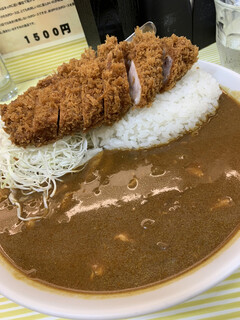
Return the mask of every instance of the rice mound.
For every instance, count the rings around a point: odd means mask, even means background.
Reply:
[[[222,92],[216,80],[208,73],[202,70],[195,64],[182,79],[178,81],[175,87],[169,91],[163,93],[156,96],[154,102],[149,108],[135,109],[130,110],[122,119],[110,127],[105,126],[95,129],[90,132],[91,138],[96,147],[102,147],[106,149],[130,148],[139,148],[165,144],[177,138],[187,132],[193,130],[207,120],[209,116],[215,114],[218,106],[218,100]]]

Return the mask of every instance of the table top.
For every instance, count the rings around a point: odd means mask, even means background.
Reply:
[[[240,268],[236,272],[216,286],[188,301],[160,312],[137,318],[139,320],[156,319],[172,320],[183,319],[212,319],[216,320],[227,319],[240,319]],[[44,72],[48,73],[64,61],[68,61],[72,57],[79,57],[87,43],[81,43],[76,41],[68,45],[68,49],[60,46],[57,50],[50,50],[40,54],[45,56],[35,68],[35,75],[38,76],[41,69],[41,66],[44,62]],[[58,318],[38,313],[20,306],[0,295],[0,318],[6,320],[22,319],[29,320],[63,320],[62,318]],[[8,68],[13,77],[18,84],[19,92],[23,91],[35,81],[25,81],[32,77],[32,71],[30,66],[32,57],[27,57],[28,61],[22,67],[25,71],[23,76],[17,72],[17,59],[7,61]],[[219,64],[219,59],[216,44],[213,44],[199,51],[199,59]]]

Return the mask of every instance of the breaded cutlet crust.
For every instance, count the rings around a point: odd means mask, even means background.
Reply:
[[[36,95],[34,113],[33,125],[34,133],[32,138],[32,142],[37,146],[40,145],[46,141],[53,141],[57,139],[58,127],[58,117],[60,96],[56,86],[52,84],[39,90]]]
[[[34,134],[33,121],[34,116],[34,112],[35,100],[38,89],[31,86],[24,94],[19,95],[17,99],[13,101],[8,105],[1,106],[1,117],[5,124],[5,131],[10,135],[11,141],[18,145],[26,146],[32,142],[32,138]]]
[[[81,86],[80,81],[74,77],[67,79],[63,78],[60,82],[61,87],[60,92],[61,100],[60,98],[59,107],[58,132],[58,136],[61,137],[71,134],[75,132],[83,129],[83,119],[81,109]]]
[[[4,130],[10,135],[11,141],[17,145],[24,146],[31,144],[38,146],[54,141],[66,135],[81,131],[86,131],[94,127],[104,124],[110,125],[122,117],[133,103],[130,97],[128,78],[127,74],[129,61],[133,61],[140,81],[140,102],[137,107],[149,106],[158,92],[171,89],[175,84],[190,68],[197,59],[198,50],[187,38],[173,36],[169,38],[160,39],[151,33],[142,33],[137,27],[135,36],[132,43],[124,42],[118,43],[116,37],[107,37],[106,42],[98,47],[97,56],[95,51],[90,48],[83,53],[80,60],[72,59],[67,63],[63,63],[54,74],[39,81],[36,87],[29,88],[26,92],[8,105],[0,105],[1,117],[5,124]],[[172,63],[168,80],[163,83],[163,60],[166,55],[170,55]]]
[[[97,56],[104,64],[107,58],[109,53],[112,51],[119,45],[118,42],[117,38],[114,36],[108,36],[107,34],[105,42],[97,47]]]
[[[161,40],[152,33],[142,33],[140,29],[136,28],[135,32],[136,36],[133,38],[132,43],[131,54],[128,59],[133,60],[137,71],[141,86],[141,97],[140,102],[136,107],[142,107],[149,106],[153,101],[156,95],[160,90],[162,86],[163,75],[162,74],[162,69],[163,53],[161,45]]]
[[[44,88],[56,83],[59,79],[59,75],[55,73],[51,75],[50,75],[43,79],[39,80],[36,86],[36,87],[40,89],[43,88]]]
[[[174,34],[170,37],[165,37],[160,39],[161,47],[163,48],[165,57],[168,54],[172,59],[172,65],[170,73],[167,81],[162,88],[161,92],[169,90],[175,86],[176,82],[180,80],[187,72],[197,60],[198,54],[198,47],[192,44],[191,41],[184,37],[179,37]]]
[[[98,59],[94,59],[87,62],[83,65],[81,69],[82,75],[82,106],[81,106],[83,118],[83,132],[91,128],[103,123],[104,117],[103,93],[104,91],[103,86],[102,69]]]
[[[61,98],[60,101],[59,124],[58,135],[62,137],[84,129],[83,106],[82,92],[83,90],[82,86],[86,76],[83,71],[83,66],[90,63],[96,59],[96,54],[93,49],[89,48],[82,54],[82,58],[79,60],[75,59],[71,59],[69,63],[65,63],[58,68],[58,74],[60,75],[61,79],[59,83],[60,85],[59,89]]]
[[[110,125],[117,121],[121,119],[123,115],[127,112],[132,105],[132,101],[129,92],[129,86],[127,73],[124,56],[120,46],[117,44],[114,49],[113,49],[108,53],[103,66],[104,67],[102,76],[103,80],[104,96],[104,124]],[[107,38],[106,46],[109,40],[111,45],[111,38]]]
[[[92,60],[96,58],[96,52],[91,48],[89,48],[85,50],[80,59],[74,59],[76,58],[70,59],[71,60],[67,63],[64,63],[57,68],[57,72],[58,76],[65,78],[67,77],[68,78],[74,77],[78,78],[80,73],[81,73],[81,66],[87,61]]]

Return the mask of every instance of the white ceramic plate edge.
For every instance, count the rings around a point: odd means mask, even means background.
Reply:
[[[0,264],[0,293],[15,302],[26,307],[40,312],[58,317],[87,320],[104,319],[104,320],[134,317],[155,312],[183,302],[208,289],[225,278],[240,266],[240,239],[238,238],[229,246],[208,263],[204,264],[203,266],[161,286],[152,288],[152,290],[136,291],[135,294],[110,296],[104,298],[97,296],[90,298],[82,297],[79,295],[63,294],[53,290],[40,288],[40,286],[32,286],[28,281],[24,281],[13,276],[11,272],[2,264]],[[222,86],[228,87],[232,90],[240,90],[240,75],[226,68],[203,61],[198,61],[199,66],[213,75]]]

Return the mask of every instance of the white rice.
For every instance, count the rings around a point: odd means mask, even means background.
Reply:
[[[211,75],[194,65],[190,71],[178,82],[174,88],[167,92],[157,95],[153,104],[148,108],[130,110],[121,120],[110,127],[103,126],[100,128],[92,130],[90,134],[95,146],[108,149],[125,148],[133,148],[148,147],[154,145],[160,145],[165,144],[189,131],[191,131],[208,119],[209,116],[215,113],[218,106],[218,101],[221,91],[217,82]]]

